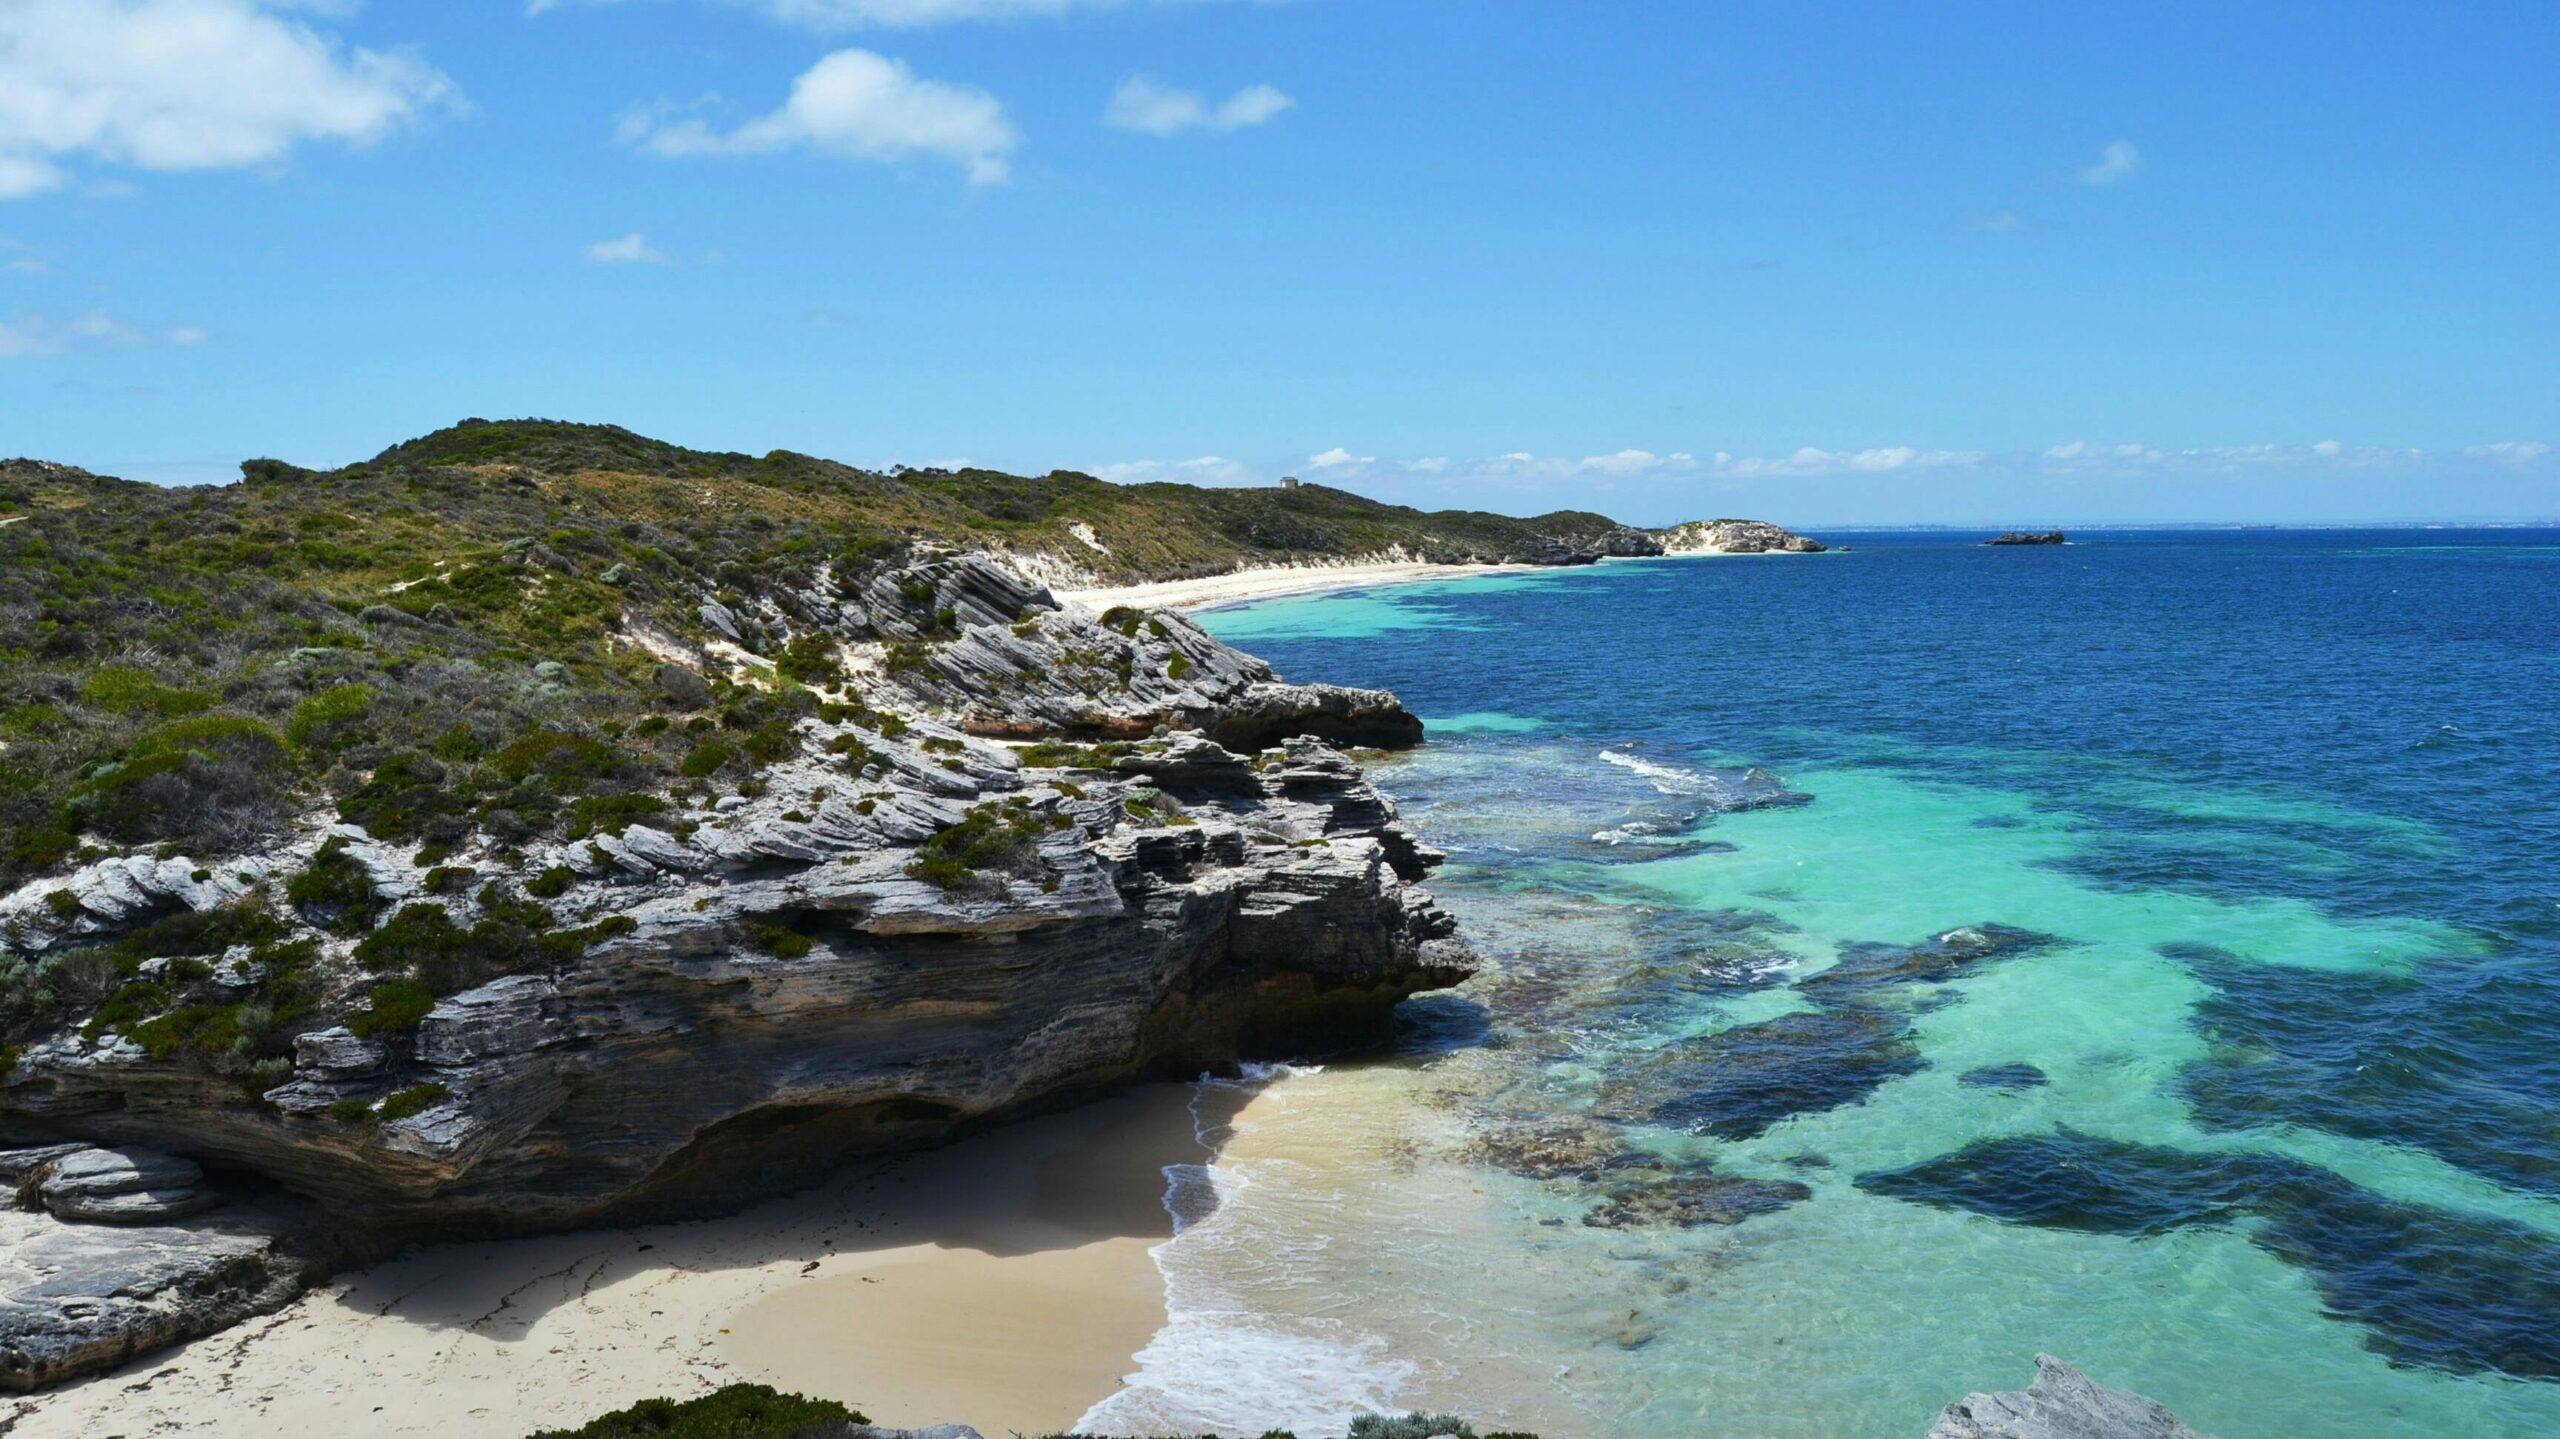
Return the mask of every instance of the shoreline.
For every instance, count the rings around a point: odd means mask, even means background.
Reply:
[[[1116,1391],[1167,1318],[1164,1282],[1150,1251],[1173,1234],[1163,1167],[1205,1162],[1189,1084],[1153,1084],[859,1170],[800,1194],[719,1219],[429,1246],[367,1269],[341,1273],[277,1312],[69,1385],[0,1401],[0,1429],[17,1439],[175,1432],[229,1439],[350,1430],[381,1436],[519,1435],[580,1424],[648,1397],[687,1399],[742,1380],[842,1401],[890,1427],[964,1422],[987,1434],[1062,1432]]]
[[[1267,599],[1400,584],[1503,576],[1581,567],[1519,564],[1456,565],[1403,562],[1379,562],[1361,564],[1253,567],[1211,576],[1121,586],[1052,590],[1058,602],[1102,611],[1116,606],[1180,610],[1206,609]]]
[[[1184,611],[1213,609],[1275,599],[1399,585],[1549,573],[1573,573],[1630,561],[1738,558],[1782,552],[1693,549],[1655,555],[1611,556],[1583,565],[1491,564],[1440,564],[1394,561],[1333,565],[1282,565],[1253,567],[1202,577],[1119,586],[1051,589],[1052,597],[1061,603],[1101,611],[1116,606]]]

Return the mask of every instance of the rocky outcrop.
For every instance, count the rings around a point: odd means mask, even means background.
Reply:
[[[43,1214],[0,1210],[0,1390],[27,1390],[92,1370],[113,1367],[141,1353],[213,1332],[286,1303],[302,1290],[311,1270],[285,1243],[288,1219],[270,1210],[243,1206],[177,1226],[128,1227],[65,1223]]]
[[[889,643],[882,679],[972,734],[1021,738],[1054,735],[1093,739],[1144,737],[1161,728],[1197,730],[1230,747],[1254,749],[1300,734],[1360,747],[1402,747],[1420,742],[1423,726],[1389,693],[1332,686],[1282,684],[1267,663],[1218,641],[1185,615],[1120,608],[1100,615],[1061,608],[1051,595],[985,555],[933,559],[873,580],[836,616],[847,630]]]
[[[114,856],[0,899],[0,961],[93,964],[119,936],[154,925],[153,957],[122,960],[127,1003],[0,1055],[0,1141],[42,1146],[0,1157],[0,1172],[43,1212],[14,1219],[50,1267],[12,1280],[33,1299],[0,1303],[0,1346],[33,1384],[250,1313],[307,1272],[204,1169],[316,1199],[328,1231],[295,1230],[294,1251],[348,1258],[416,1237],[700,1213],[792,1186],[861,1153],[926,1143],[1146,1075],[1187,1074],[1253,1057],[1384,1043],[1399,999],[1463,980],[1474,961],[1420,880],[1436,862],[1335,742],[1413,743],[1421,725],[1383,692],[1292,686],[1175,614],[1071,612],[983,556],[945,556],[795,601],[837,638],[854,686],[798,722],[785,752],[734,794],[682,796],[573,840],[511,848],[485,836],[431,856],[315,814],[271,851],[223,856]],[[488,981],[428,994],[399,1018],[380,987],[386,940],[466,952],[508,926],[550,927]],[[238,1023],[264,967],[293,955],[307,1012],[286,1061],[246,1072],[198,1037]],[[370,918],[278,903],[278,892],[325,861],[376,897]],[[141,1276],[113,1325],[74,1345],[61,1317],[121,1265]],[[194,953],[169,924],[253,912],[260,940]],[[770,647],[792,618],[737,609],[722,632]]]
[[[1820,542],[1768,523],[1754,520],[1720,519],[1685,522],[1653,533],[1661,545],[1661,554],[1684,554],[1818,553],[1826,549]]]
[[[2035,1356],[2037,1374],[2030,1390],[1973,1394],[1946,1407],[1927,1439],[2212,1439],[2180,1421],[2164,1407],[2140,1395],[2100,1385],[2070,1365],[2049,1355]]]

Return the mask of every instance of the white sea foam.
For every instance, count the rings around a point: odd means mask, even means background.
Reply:
[[[1723,787],[1713,777],[1699,771],[1660,763],[1604,748],[1598,756],[1602,761],[1631,771],[1648,780],[1658,793],[1674,796],[1691,796],[1709,793]]]
[[[1215,1162],[1166,1166],[1165,1206],[1174,1219],[1175,1237],[1150,1251],[1166,1285],[1168,1322],[1140,1352],[1122,1390],[1087,1410],[1076,1427],[1084,1433],[1257,1433],[1276,1426],[1317,1434],[1342,1432],[1358,1414],[1387,1411],[1416,1370],[1388,1354],[1384,1341],[1330,1320],[1263,1312],[1252,1302],[1251,1289],[1312,1271],[1331,1241],[1324,1225],[1309,1226],[1286,1200],[1313,1197],[1288,1194],[1290,1164],[1250,1165]],[[1211,1101],[1319,1070],[1305,1066],[1255,1065],[1233,1080],[1205,1077],[1196,1084],[1193,1111],[1201,1142],[1215,1147],[1229,1128],[1211,1115]],[[1273,1187],[1264,1199],[1249,1197],[1265,1185]]]

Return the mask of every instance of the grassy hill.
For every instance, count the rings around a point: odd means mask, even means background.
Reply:
[[[836,651],[809,596],[930,542],[999,549],[1118,582],[1184,577],[1259,562],[1350,557],[1396,546],[1435,559],[1497,558],[1547,540],[1587,545],[1616,526],[1580,511],[1522,519],[1470,512],[1421,513],[1322,487],[1225,491],[1168,484],[1120,487],[1071,472],[1030,479],[983,470],[870,472],[786,451],[755,457],[684,450],[615,427],[474,419],[331,472],[254,459],[231,485],[168,490],[33,461],[0,461],[0,886],[115,850],[221,853],[273,835],[316,796],[380,834],[537,836],[610,821],[674,779],[752,772],[815,701],[798,683],[827,675]],[[736,685],[712,675],[714,719],[674,721],[648,635],[695,647],[717,640],[705,605],[745,618],[735,642],[764,661],[772,683]]]

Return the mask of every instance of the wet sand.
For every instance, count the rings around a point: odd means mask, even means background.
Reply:
[[[655,1394],[684,1399],[742,1379],[841,1400],[886,1423],[966,1422],[989,1434],[1058,1432],[1114,1390],[1165,1317],[1161,1279],[1147,1251],[1172,1233],[1161,1167],[1202,1160],[1186,1086],[1156,1085],[845,1177],[817,1190],[723,1219],[428,1248],[336,1279],[275,1314],[72,1386],[0,1404],[0,1430],[15,1439],[284,1435],[513,1436],[574,1424]]]

